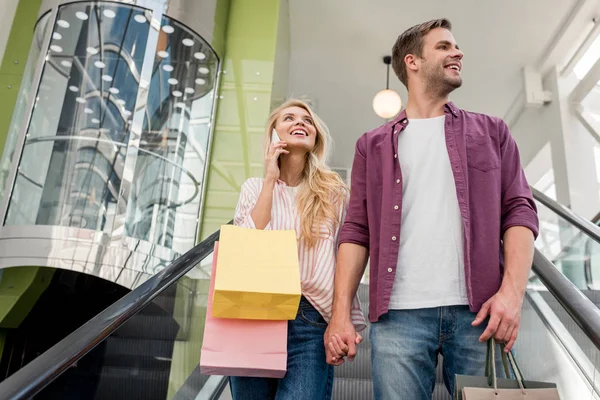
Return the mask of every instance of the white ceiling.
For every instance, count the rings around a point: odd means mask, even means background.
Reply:
[[[453,34],[464,53],[463,86],[450,97],[461,108],[503,117],[518,95],[522,86],[521,69],[526,65],[534,64],[540,57],[574,4],[576,0],[504,0],[500,1],[458,0],[451,2],[443,0],[412,1],[390,0],[289,0],[290,52],[289,88],[291,96],[305,96],[314,101],[318,113],[328,125],[335,141],[335,148],[331,163],[334,167],[351,167],[355,141],[363,133],[386,122],[372,111],[372,97],[385,86],[385,66],[381,60],[384,55],[389,54],[398,35],[412,25],[439,17],[449,18],[453,25]],[[390,87],[399,92],[405,103],[407,93],[390,68]]]

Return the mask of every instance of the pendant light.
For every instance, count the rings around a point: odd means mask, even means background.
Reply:
[[[373,108],[376,114],[382,118],[387,119],[394,117],[400,112],[402,105],[401,99],[398,93],[393,90],[389,89],[389,70],[391,62],[391,56],[384,56],[383,61],[387,66],[386,89],[382,90],[376,94],[373,100]]]

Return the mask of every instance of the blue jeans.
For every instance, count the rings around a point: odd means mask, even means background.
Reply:
[[[446,388],[453,395],[455,374],[484,376],[487,344],[477,341],[487,326],[487,321],[476,327],[470,325],[477,315],[469,311],[468,306],[447,306],[433,308],[406,310],[391,310],[371,326],[370,337],[372,349],[372,370],[375,399],[380,400],[398,399],[425,400],[431,399],[435,385],[438,354],[443,354],[443,377]],[[496,350],[498,377],[504,377],[499,348]]]
[[[288,322],[288,338],[287,349],[288,353],[287,370],[285,377],[281,379],[267,378],[229,377],[233,400],[267,400],[271,399],[280,400],[331,400],[333,385],[333,366],[327,364],[326,359],[323,339],[327,324],[320,313],[302,296],[296,319]]]

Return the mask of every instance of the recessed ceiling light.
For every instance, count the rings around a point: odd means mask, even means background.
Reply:
[[[123,113],[126,117],[130,116],[132,113],[132,112],[128,110],[124,110]]]
[[[109,9],[105,9],[103,12],[104,16],[111,19],[115,18],[116,14],[113,10]]]
[[[85,104],[86,103],[86,99],[85,99],[81,97],[77,97],[76,100],[77,102],[81,104]]]
[[[169,53],[165,51],[159,51],[158,50],[157,55],[162,58],[167,58],[169,55]]]
[[[193,88],[187,87],[184,91],[189,94],[192,94],[196,91]]]
[[[207,57],[206,56],[204,53],[200,52],[196,52],[195,54],[194,52],[194,57],[199,60],[203,60]]]
[[[142,14],[137,14],[136,16],[135,14],[134,20],[139,23],[143,23],[147,22],[147,21],[146,17]]]
[[[64,60],[62,62],[61,60],[61,65],[63,65],[65,67],[69,68],[73,65],[72,64],[70,61]]]
[[[115,102],[118,104],[122,106],[126,104],[126,101],[122,99],[119,99]]]
[[[93,118],[92,117],[91,122],[95,124],[99,124],[100,122],[100,120],[96,118]]]
[[[53,39],[57,40],[61,40],[62,39],[62,35],[59,33],[58,32],[54,32],[52,36],[53,38]]]
[[[176,102],[174,106],[177,108],[184,108],[186,107],[185,103],[181,102]]]
[[[69,90],[73,92],[75,92],[79,91],[79,88],[77,86],[71,85],[73,86],[69,86]]]
[[[209,69],[205,67],[201,67],[198,69],[199,73],[204,74],[205,74],[205,75],[209,73]]]
[[[182,44],[185,46],[190,47],[194,45],[194,41],[191,39],[187,38],[182,40]]]
[[[60,53],[63,51],[62,47],[57,45],[51,45],[50,48],[53,52]]]
[[[174,68],[170,65],[164,65],[163,68],[165,71],[169,72],[173,71]]]
[[[94,55],[98,54],[99,50],[93,47],[87,47],[86,51],[90,54],[93,55]]]
[[[177,90],[175,91],[172,92],[172,93],[174,97],[180,97],[182,96],[182,92]]]
[[[76,12],[76,17],[81,20],[87,20],[89,18],[87,14],[84,12],[78,11],[80,12]]]
[[[174,32],[174,28],[172,26],[168,25],[165,25],[161,28],[165,33],[170,34]]]
[[[57,25],[63,28],[69,28],[70,26],[69,22],[68,22],[64,20],[58,20],[57,23]]]
[[[168,82],[170,85],[174,85],[178,84],[178,80],[174,78],[170,78],[169,80],[168,78]]]
[[[195,80],[195,83],[199,85],[204,85],[206,82],[206,80],[201,78],[199,78]]]
[[[94,64],[97,68],[104,68],[106,64],[104,62],[100,61],[95,61]]]
[[[115,87],[111,87],[109,90],[109,92],[113,94],[117,94],[119,93],[119,89]]]
[[[102,80],[106,82],[112,82],[113,78],[109,75],[102,75]]]
[[[86,114],[92,114],[93,112],[93,110],[89,108],[85,108],[84,111]]]

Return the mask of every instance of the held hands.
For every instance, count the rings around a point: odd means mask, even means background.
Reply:
[[[363,338],[355,329],[349,318],[339,321],[332,318],[324,335],[324,344],[326,356],[326,362],[331,365],[338,366],[344,363],[344,357],[348,357],[348,361],[352,362],[357,354],[356,346],[362,342]]]
[[[278,180],[280,175],[280,171],[278,161],[280,154],[289,154],[289,151],[285,150],[287,143],[281,141],[279,142],[271,144],[267,155],[265,158],[265,179],[274,181]]]
[[[522,310],[523,296],[514,288],[509,285],[505,285],[498,292],[485,303],[483,305],[472,324],[474,326],[480,325],[486,318],[489,314],[490,318],[486,329],[478,340],[483,343],[493,336],[498,343],[506,343],[505,348],[505,352],[510,352],[517,338],[519,329]]]

